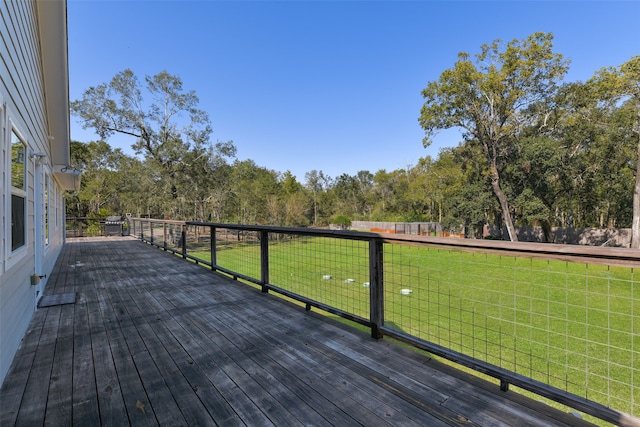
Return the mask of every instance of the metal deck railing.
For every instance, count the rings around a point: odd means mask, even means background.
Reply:
[[[439,238],[344,231],[133,219],[132,234],[147,242],[213,269],[261,286],[264,292],[274,291],[302,302],[309,309],[315,307],[370,327],[373,337],[390,336],[497,379],[503,391],[513,385],[607,421],[622,425],[640,423],[640,286],[640,250]]]

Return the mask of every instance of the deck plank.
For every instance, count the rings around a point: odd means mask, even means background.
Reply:
[[[284,387],[304,400],[309,402],[312,409],[324,418],[324,422],[333,425],[349,425],[355,421],[349,414],[355,412],[348,409],[353,405],[351,396],[341,392],[312,375],[313,366],[295,366],[288,354],[287,346],[281,341],[275,343],[271,340],[262,340],[263,336],[269,336],[269,334],[254,334],[255,329],[246,327],[246,313],[235,312],[235,317],[229,318],[225,313],[231,304],[227,303],[225,312],[213,312],[206,310],[193,310],[190,315],[193,321],[197,319],[209,319],[205,324],[205,328],[212,332],[206,325],[216,324],[216,332],[220,333],[231,340],[244,354],[249,355],[255,364],[267,369],[269,375],[277,379]],[[387,420],[379,418],[374,411],[358,422],[370,425],[385,425]],[[280,323],[281,328],[279,333],[287,328]],[[331,400],[327,400],[326,396],[332,396]],[[251,337],[247,342],[245,336]]]
[[[215,344],[208,341],[207,337],[199,333],[197,327],[177,321],[173,316],[163,320],[163,335],[177,343],[181,336],[180,343],[185,352],[183,363],[192,372],[190,376],[200,398],[205,398],[209,400],[207,407],[217,414],[225,413],[229,410],[233,411],[238,415],[225,419],[225,425],[260,425],[272,425],[271,421],[264,418],[264,414],[256,408],[255,404],[227,373],[228,368],[219,365],[217,361],[222,355],[218,352],[207,351]],[[161,302],[151,295],[147,294],[147,303],[160,306]],[[290,419],[281,419],[280,422],[290,422]],[[256,392],[255,385],[252,383],[252,391]],[[265,390],[259,390],[260,395],[265,394]],[[241,367],[237,366],[234,368],[237,372]],[[171,304],[168,300],[165,304]],[[232,391],[226,393],[226,389]],[[215,416],[218,422],[219,416]]]
[[[100,307],[103,317],[113,360],[118,377],[121,392],[129,422],[137,426],[158,426],[154,411],[150,404],[139,373],[124,336],[123,331],[107,294],[103,293],[100,296]]]
[[[11,375],[7,376],[0,390],[0,425],[15,425],[17,422],[18,415],[32,369],[40,337],[44,328],[45,320],[47,315],[47,311],[37,311],[22,341],[22,346],[19,352],[19,357],[15,356],[10,369]]]
[[[106,425],[126,425],[128,422],[126,408],[122,397],[120,384],[117,374],[109,340],[104,325],[97,302],[93,302],[91,311],[89,309],[89,327],[91,332],[92,352],[92,357],[94,362],[96,382],[96,388],[100,412],[100,418],[102,423]]]
[[[450,396],[423,385],[410,397],[407,390],[403,391],[400,383],[389,384],[387,379],[392,379],[392,373],[386,372],[382,375],[369,367],[381,365],[376,361],[362,357],[360,353],[355,353],[360,360],[356,360],[351,356],[355,363],[346,364],[337,362],[339,353],[346,355],[340,348],[328,348],[325,341],[321,342],[311,339],[312,335],[306,334],[303,341],[299,339],[301,335],[295,332],[291,335],[290,331],[303,323],[300,318],[289,319],[284,323],[282,316],[269,317],[267,313],[258,333],[255,328],[248,328],[245,319],[254,316],[249,304],[240,306],[228,306],[223,315],[233,330],[247,329],[242,335],[253,334],[252,340],[272,340],[269,344],[288,349],[283,355],[290,356],[295,351],[299,354],[313,350],[319,361],[304,356],[305,366],[295,368],[290,365],[291,372],[313,372],[309,364],[325,370],[321,378],[330,380],[338,401],[342,401],[341,397],[336,395],[336,390],[349,389],[342,398],[349,400],[358,398],[359,404],[367,406],[373,413],[378,412],[381,418],[388,418],[394,425],[412,423],[408,417],[412,417],[417,425],[445,425],[471,424],[470,420],[439,406]],[[382,385],[392,391],[392,395],[385,395],[385,399],[390,399],[399,407],[403,409],[394,420],[390,419],[394,411],[386,407],[384,402],[376,401],[375,396]],[[423,406],[425,398],[436,403],[429,411],[416,410],[414,405],[408,402],[412,400]],[[375,341],[367,337],[351,335],[349,339],[352,346],[355,341],[360,349],[365,342]],[[365,425],[383,423],[381,419],[362,420]],[[292,335],[293,339],[283,342],[282,337]],[[356,370],[361,373],[354,378],[351,374]],[[384,366],[378,367],[383,370]]]
[[[63,331],[72,330],[74,318],[74,305],[70,305],[59,306],[60,315],[59,332],[57,339],[50,380],[45,413],[45,425],[54,425],[53,420],[62,425],[71,425],[72,421],[72,393],[73,351],[73,336]]]
[[[286,387],[279,381],[260,363],[246,351],[239,348],[234,344],[234,333],[229,331],[225,333],[216,327],[215,333],[208,336],[209,344],[215,346],[217,341],[227,344],[218,348],[215,357],[222,362],[222,369],[229,373],[237,386],[241,389],[249,389],[244,393],[250,393],[253,397],[254,405],[272,422],[277,425],[293,425],[300,424],[301,420],[296,417],[296,413],[303,410],[308,420],[319,425],[328,425],[322,422],[322,418],[306,409],[308,405],[304,401],[289,393]],[[199,319],[193,319],[195,323]]]
[[[81,295],[82,303],[76,305],[73,340],[73,351],[74,357],[73,361],[72,414],[73,424],[78,425],[99,425],[100,421],[94,362],[92,352],[92,347],[90,332],[88,322],[88,309],[86,303],[86,295]]]
[[[357,405],[362,405],[385,422],[394,425],[449,425],[431,414],[420,411],[416,411],[414,407],[403,398],[393,395],[384,395],[384,399],[379,399],[379,383],[374,372],[368,371],[361,375],[352,375],[353,371],[343,363],[338,360],[337,353],[318,351],[319,343],[306,335],[302,341],[298,335],[286,340],[276,338],[274,334],[255,333],[253,339],[266,341],[271,345],[276,346],[282,350],[281,362],[288,361],[283,366],[300,376],[323,392],[333,396],[336,401],[355,401]],[[269,327],[276,334],[279,325],[267,321],[261,328]],[[443,401],[447,396],[440,394],[435,401]],[[233,324],[235,317],[228,317],[227,321]],[[242,328],[243,324],[234,324],[234,328]],[[434,398],[434,394],[423,397]]]
[[[134,425],[158,425],[161,419],[163,425],[187,425],[187,421],[180,410],[161,373],[149,353],[140,332],[126,308],[125,302],[128,298],[128,293],[117,291],[106,293],[103,298],[103,303],[107,321],[107,327],[112,345],[112,352],[122,386],[122,391],[130,422]]]
[[[370,383],[370,381],[361,381],[359,376],[354,380],[347,375],[342,375],[341,370],[342,366],[322,354],[308,351],[312,348],[307,340],[301,341],[298,335],[289,336],[286,332],[290,326],[299,324],[300,319],[273,319],[262,324],[259,329],[247,326],[246,318],[251,315],[251,311],[239,305],[235,305],[230,314],[227,310],[219,315],[229,330],[241,331],[240,336],[249,337],[252,342],[262,343],[260,347],[278,349],[277,356],[270,356],[279,366],[277,368],[283,376],[286,372],[293,372],[302,381],[318,390],[321,395],[330,396],[345,413],[353,413],[354,405],[361,405],[368,408],[371,415],[364,419],[359,421],[367,425],[381,425],[389,423],[396,425],[411,425],[412,421],[402,413],[396,411],[384,402],[378,399],[371,389],[368,393],[365,387],[361,387],[361,382]],[[193,313],[192,316],[206,316],[208,313]],[[437,425],[436,419],[430,419],[431,425]]]
[[[444,365],[422,352],[412,351],[385,340],[374,340],[367,334],[284,300],[131,239],[106,238],[90,240],[72,239],[64,248],[49,281],[46,294],[77,292],[75,304],[38,308],[10,371],[0,390],[0,425],[103,425],[168,426],[179,425],[320,426],[383,425],[404,426],[509,425],[552,426],[585,426],[590,424],[512,393],[499,392],[497,386]]]
[[[308,335],[303,342],[304,348],[298,345],[299,340],[286,341],[284,345],[310,355],[311,350],[322,366],[330,366],[331,370],[323,378],[332,378],[336,371],[343,374],[348,381],[343,379],[343,383],[334,382],[333,386],[337,391],[342,389],[350,383],[367,392],[356,394],[351,394],[351,398],[357,398],[363,401],[369,399],[379,393],[381,388],[389,392],[385,394],[385,401],[391,400],[401,409],[403,414],[412,419],[419,424],[437,425],[442,424],[450,425],[473,424],[468,420],[462,420],[454,413],[440,406],[449,396],[425,387],[417,393],[412,394],[401,384],[395,381],[388,375],[371,368],[376,364],[370,359],[357,360],[352,357],[342,357],[346,355],[340,351],[330,347],[324,342],[317,341]],[[276,326],[268,322],[263,322],[263,328]],[[270,334],[263,334],[267,336],[275,336]],[[427,405],[426,401],[434,403]],[[234,318],[228,317],[229,322]]]

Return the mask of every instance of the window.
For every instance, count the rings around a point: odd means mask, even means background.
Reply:
[[[11,250],[13,251],[25,245],[26,241],[26,146],[14,131],[12,131],[11,138]]]
[[[59,212],[58,187],[54,185],[52,188],[53,190],[53,201],[52,199],[53,204],[54,220],[55,229],[58,230],[60,226],[59,216]]]

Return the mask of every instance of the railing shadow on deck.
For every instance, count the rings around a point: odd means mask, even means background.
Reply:
[[[506,392],[513,385],[617,425],[640,425],[640,302],[640,275],[635,273],[640,264],[640,251],[628,249],[440,238],[361,232],[175,221],[132,218],[131,234],[152,245],[231,276],[260,286],[263,292],[273,291],[303,303],[309,311],[313,307],[367,326],[374,338],[389,336],[498,380],[500,389]]]

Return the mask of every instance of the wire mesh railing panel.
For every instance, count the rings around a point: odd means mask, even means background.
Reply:
[[[163,246],[166,240],[165,231],[165,224],[158,222],[150,222],[150,226],[153,238],[153,243],[160,246]]]
[[[210,228],[201,226],[188,225],[186,228],[186,249],[188,255],[203,261],[207,263],[211,263],[211,239]]]
[[[104,226],[102,223],[101,219],[93,218],[87,218],[83,217],[81,218],[67,218],[65,224],[66,237],[83,237],[104,235]]]
[[[640,277],[630,268],[465,251],[431,247],[384,244],[384,313],[386,326],[539,381],[618,410],[632,414],[640,414],[640,302],[638,298]]]
[[[182,224],[166,223],[163,230],[159,231],[163,233],[162,241],[155,241],[158,243],[163,245],[167,248],[177,252],[181,251],[182,245]]]
[[[269,248],[269,274],[271,283],[292,293],[364,318],[369,317],[369,279],[368,242],[343,239],[270,233]]]
[[[239,230],[222,228],[216,228],[216,264],[221,267],[240,274],[260,280],[261,274],[260,247],[259,233],[254,231]]]
[[[147,221],[141,220],[140,224],[139,225],[140,230],[139,231],[140,235],[144,237],[144,239],[145,239],[149,240],[151,236],[151,223]]]
[[[582,362],[586,372],[587,398],[604,403],[608,406],[625,410],[623,405],[629,405],[627,411],[637,416],[640,415],[640,335],[640,278],[633,269],[600,265],[585,265],[584,270],[584,280],[574,291],[576,303],[575,309],[572,301],[568,301],[570,309],[577,312],[575,316],[576,329],[568,331],[570,339],[585,347],[585,354],[571,354],[578,363],[569,359],[569,364],[574,370],[579,369]],[[578,334],[584,329],[584,336]],[[584,308],[580,305],[584,300]]]

